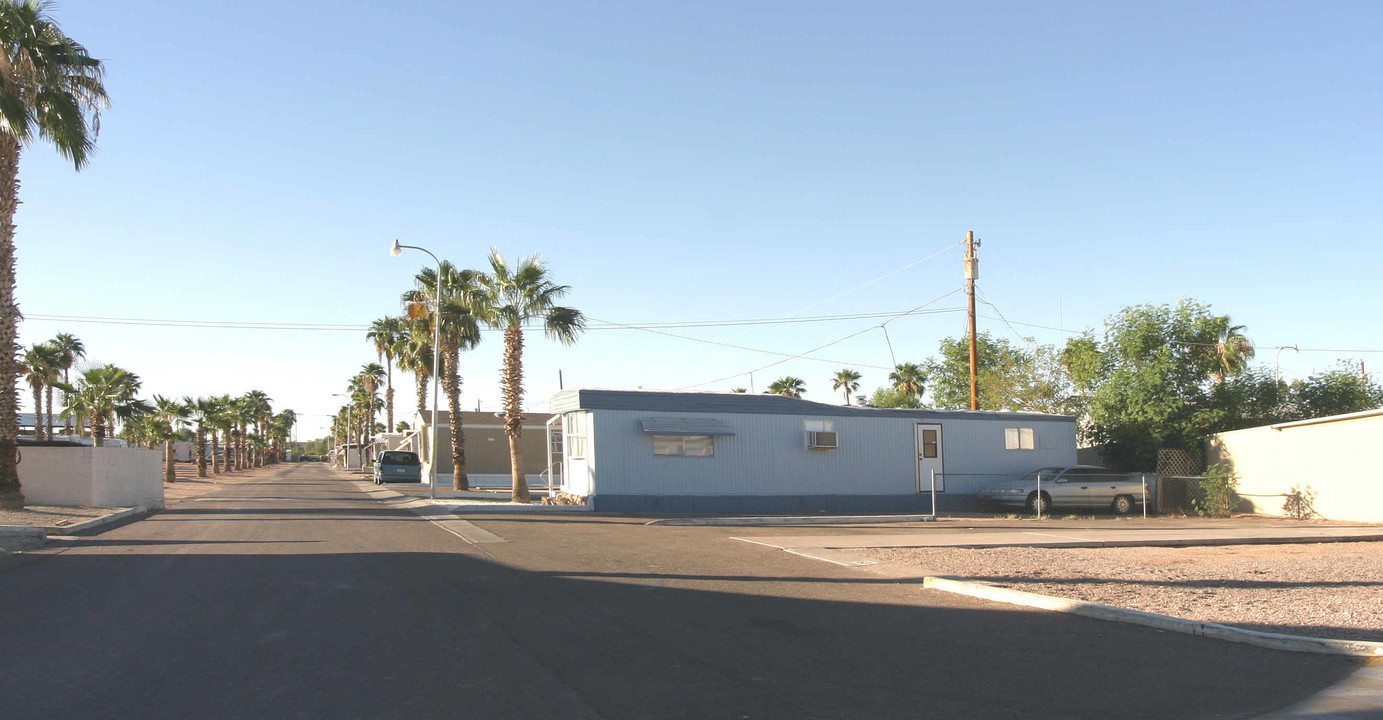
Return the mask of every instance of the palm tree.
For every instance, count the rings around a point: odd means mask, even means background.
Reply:
[[[220,454],[220,444],[218,438],[218,432],[229,433],[230,421],[227,410],[231,399],[226,394],[212,398],[215,407],[206,417],[205,424],[209,431],[208,437],[210,445],[210,459],[211,471],[214,476],[223,472],[223,459]],[[227,452],[224,465],[227,470],[229,469],[229,453]]]
[[[1211,374],[1215,385],[1223,384],[1227,377],[1237,375],[1247,367],[1249,362],[1255,355],[1254,344],[1242,333],[1246,326],[1242,325],[1228,326],[1228,317],[1224,319],[1225,330],[1218,334],[1214,348],[1215,356],[1215,368]]]
[[[50,343],[58,349],[61,357],[61,362],[58,369],[62,371],[64,384],[70,381],[69,372],[78,360],[85,357],[86,353],[83,342],[71,334],[65,333],[60,333]],[[70,436],[72,432],[72,419],[69,414],[65,423],[65,433]],[[78,436],[84,436],[84,425],[82,418],[78,418]],[[64,395],[63,401],[64,407],[69,403]],[[49,403],[51,408],[52,402],[50,398]]]
[[[850,393],[859,389],[861,376],[859,372],[852,369],[842,369],[833,376],[833,383],[832,388],[835,390],[843,390],[846,401],[846,406],[850,405]]]
[[[14,300],[15,283],[14,218],[18,203],[18,171],[21,148],[39,139],[51,142],[61,156],[71,161],[77,170],[83,168],[94,149],[94,139],[99,128],[99,113],[109,102],[102,82],[103,66],[79,44],[66,36],[48,14],[49,3],[39,0],[0,0],[0,207],[0,349],[4,347],[0,387],[14,389],[21,371],[15,351],[20,314]],[[0,392],[0,508],[22,508],[24,503],[18,471],[17,441],[17,401],[13,391]]]
[[[739,387],[731,390],[732,393],[743,394],[748,392],[747,388]]]
[[[183,398],[190,410],[190,416],[195,425],[195,446],[197,477],[204,478],[208,476],[207,468],[208,464],[207,454],[207,429],[221,410],[219,400],[214,397],[200,397],[194,400],[190,398]]]
[[[773,394],[794,398],[800,398],[802,393],[805,392],[805,385],[803,380],[790,376],[785,376],[769,384],[767,394]]]
[[[922,395],[925,389],[926,375],[925,371],[916,363],[903,363],[895,366],[895,370],[891,373],[888,378],[894,390],[905,395],[918,398]]]
[[[265,428],[268,422],[268,418],[272,416],[271,399],[264,392],[255,390],[246,393],[242,398],[245,403],[247,411],[247,422],[253,426],[256,433],[262,438],[265,434]],[[253,467],[263,467],[262,443],[253,455]]]
[[[296,423],[297,416],[294,410],[286,409],[273,416],[271,424],[271,436],[277,455],[275,459],[276,463],[282,457],[284,447],[291,437],[293,428]]]
[[[368,426],[373,426],[376,414],[379,408],[378,391],[380,383],[386,376],[385,369],[376,362],[362,366],[360,373],[356,376],[360,379],[362,389],[368,397],[366,411],[368,419]]]
[[[142,383],[136,374],[113,365],[107,364],[88,368],[82,372],[74,385],[63,384],[58,387],[69,395],[69,412],[83,413],[90,420],[95,447],[103,447],[111,420],[127,420],[143,413],[150,407],[135,397]]]
[[[440,379],[448,398],[453,466],[453,489],[469,490],[466,467],[464,432],[460,406],[461,377],[459,371],[459,351],[473,349],[480,341],[478,322],[469,301],[478,292],[474,285],[479,274],[470,270],[458,270],[445,260],[441,264],[441,300],[434,303],[430,294],[437,288],[437,272],[432,268],[424,268],[415,277],[416,289],[406,292],[403,298],[409,318],[427,318],[429,336],[433,330],[431,323],[438,323],[440,347],[433,350],[441,353]]]
[[[367,335],[377,353],[378,357],[386,361],[386,385],[385,402],[387,427],[394,428],[394,391],[392,385],[392,372],[394,360],[401,350],[406,337],[406,325],[403,318],[394,316],[377,319],[372,323]]]
[[[523,381],[522,370],[523,328],[532,323],[541,323],[547,338],[572,346],[585,327],[585,318],[579,310],[555,304],[570,291],[568,286],[555,284],[549,276],[546,264],[535,254],[511,267],[495,248],[489,254],[490,272],[476,275],[476,293],[470,298],[477,317],[485,325],[503,332],[505,343],[501,378],[505,430],[510,446],[513,502],[530,502],[523,463],[521,442]]]
[[[45,440],[45,425],[43,421],[43,391],[46,386],[49,390],[48,394],[51,403],[51,394],[52,383],[57,382],[58,365],[61,361],[60,354],[55,347],[47,343],[33,345],[25,354],[22,364],[25,371],[25,378],[32,390],[34,399],[34,423],[35,441]],[[51,419],[48,421],[47,439],[51,439]],[[51,417],[51,405],[49,415]]]
[[[166,483],[174,483],[176,479],[174,447],[178,426],[185,424],[192,413],[192,407],[187,403],[187,399],[177,400],[154,394],[153,410],[148,417],[151,439],[164,441],[164,479]]]
[[[427,392],[431,377],[433,360],[431,343],[432,339],[427,319],[408,319],[400,349],[397,355],[399,369],[412,373],[415,379],[417,415],[420,419],[426,418],[427,408]]]

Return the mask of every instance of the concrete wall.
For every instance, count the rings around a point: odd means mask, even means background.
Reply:
[[[1370,414],[1356,414],[1299,423],[1289,423],[1217,434],[1207,441],[1207,464],[1226,462],[1240,478],[1238,492],[1255,512],[1272,515],[1286,515],[1285,497],[1298,489],[1314,496],[1312,503],[1317,514],[1327,519],[1383,522],[1383,411]]]
[[[62,505],[92,507],[129,507],[160,508],[164,506],[162,451],[136,448],[54,447],[23,447],[19,473],[26,502],[31,505]]]

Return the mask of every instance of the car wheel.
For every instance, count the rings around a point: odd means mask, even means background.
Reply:
[[[1034,514],[1049,515],[1051,510],[1051,499],[1047,492],[1040,493],[1034,492],[1029,494],[1026,504],[1027,511]]]
[[[1112,509],[1115,514],[1123,516],[1128,515],[1132,512],[1134,505],[1133,497],[1126,495],[1119,495],[1114,500],[1112,504]]]

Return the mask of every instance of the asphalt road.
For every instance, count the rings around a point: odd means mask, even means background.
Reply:
[[[320,465],[290,465],[270,476],[181,503],[148,519],[52,549],[0,559],[0,711],[4,718],[713,718],[1247,718],[1303,698],[1359,668],[1352,660],[1263,650],[1146,629],[978,602],[729,539],[743,528],[647,527],[637,520],[594,516],[469,518],[508,542],[473,545],[388,501],[371,500],[340,474]]]

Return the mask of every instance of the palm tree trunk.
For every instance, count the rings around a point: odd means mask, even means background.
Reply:
[[[42,385],[31,385],[35,404],[34,423],[34,429],[35,441],[40,442],[44,440],[42,417]]]
[[[425,376],[421,373],[415,373],[418,417],[420,420],[427,417],[427,396],[428,386],[430,379]]]
[[[174,440],[171,438],[164,440],[164,477],[165,483],[174,483],[176,479],[174,462],[175,462]]]
[[[512,488],[512,501],[526,503],[531,501],[524,468],[521,443],[522,427],[522,362],[523,338],[521,329],[515,325],[505,329],[505,343],[502,376],[502,389],[504,408],[504,428],[510,445]]]
[[[212,428],[209,438],[210,442],[210,453],[212,472],[214,474],[221,474],[222,472],[220,460],[218,440],[218,434],[215,428]]]
[[[96,413],[91,416],[91,425],[92,429],[91,433],[93,440],[94,447],[104,447],[104,442],[106,434],[106,427],[105,418],[100,413]]]
[[[46,389],[47,403],[47,411],[46,434],[49,440],[53,439],[54,424],[53,419],[53,388],[50,384]]]
[[[442,379],[448,400],[450,417],[449,421],[453,462],[453,490],[468,490],[469,486],[466,465],[464,441],[464,431],[459,400],[461,381],[459,374],[459,348],[454,346],[446,349],[443,358]]]
[[[16,354],[19,313],[14,301],[15,279],[14,215],[17,208],[18,181],[17,177],[20,147],[10,133],[0,133],[0,509],[23,509],[24,503],[18,471],[17,443],[18,429],[17,410],[18,404],[17,387],[20,365]]]
[[[387,374],[386,407],[386,417],[387,419],[386,432],[391,433],[395,431],[393,403],[394,399],[394,390],[392,386],[392,357],[386,358]]]
[[[199,422],[196,431],[195,449],[196,455],[197,477],[202,478],[207,477],[206,438],[206,429],[204,424]]]

